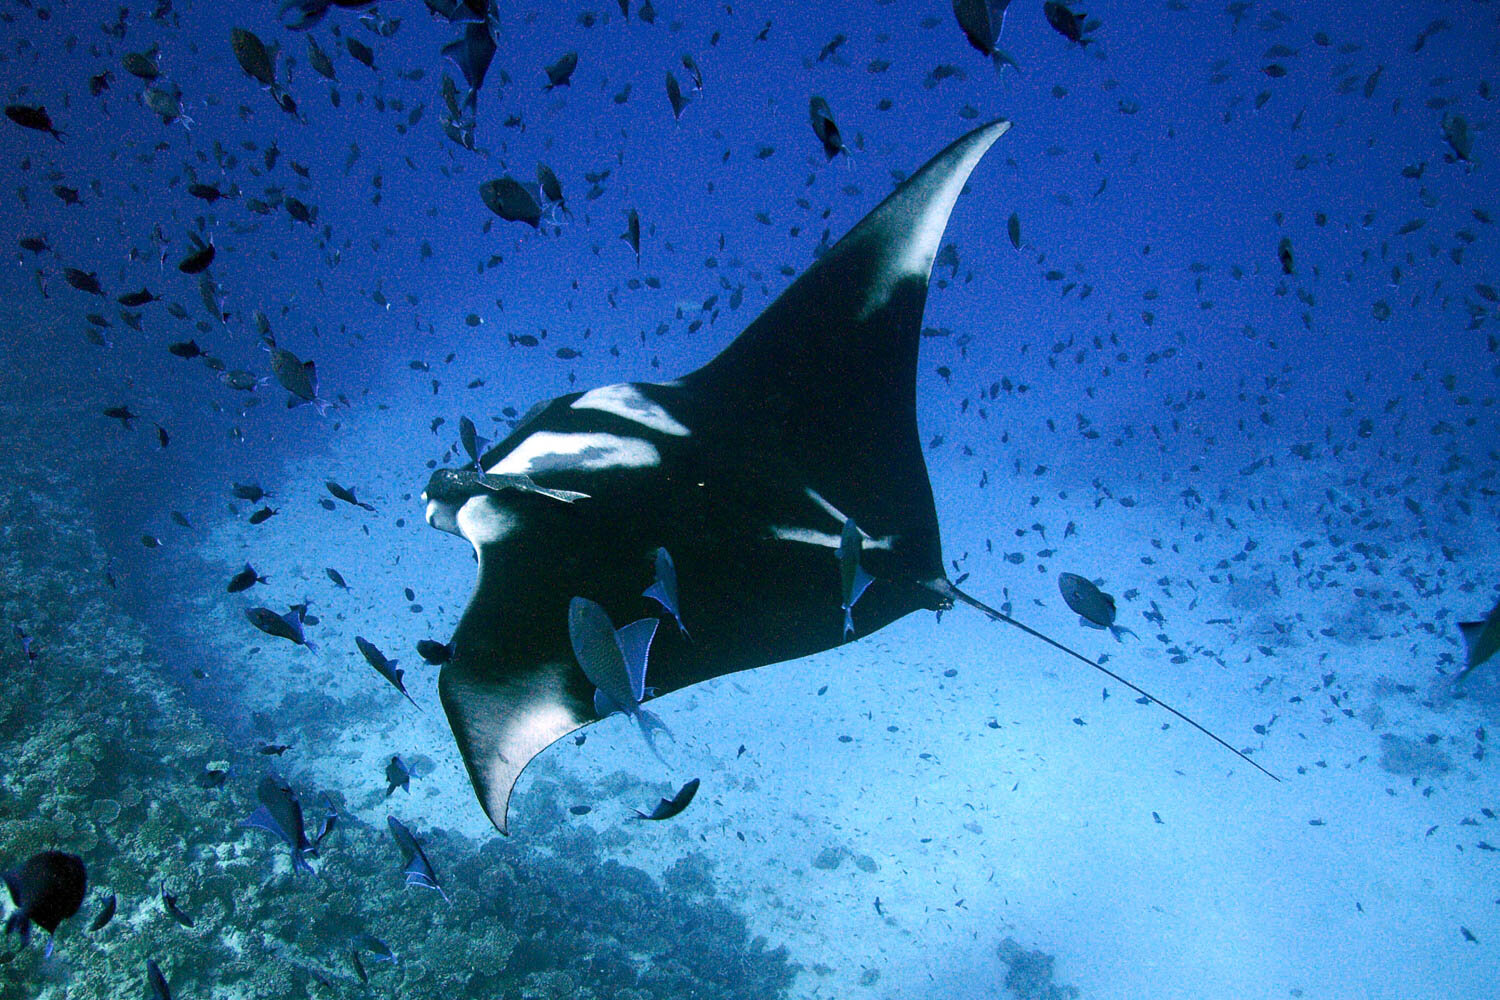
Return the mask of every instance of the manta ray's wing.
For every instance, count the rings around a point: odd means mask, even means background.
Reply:
[[[927,580],[944,574],[937,521],[916,422],[916,373],[921,328],[930,272],[952,209],[973,168],[1011,123],[999,120],[976,129],[951,144],[895,190],[784,291],[740,336],[708,364],[680,380],[686,395],[716,409],[719,423],[760,438],[750,449],[774,453],[806,479],[806,484],[875,534],[900,536],[896,565],[882,565],[873,572]]]
[[[676,560],[684,615],[694,622],[694,641],[662,636],[648,666],[653,685],[663,693],[719,675],[832,648],[844,640],[836,552],[838,524],[851,517],[875,540],[863,550],[874,583],[859,603],[861,635],[939,600],[927,583],[944,578],[937,521],[916,425],[915,374],[928,277],[950,213],[972,169],[1009,124],[996,121],[951,144],[898,188],[798,279],[716,359],[674,383],[609,386],[552,400],[533,409],[509,435],[480,457],[485,474],[525,474],[544,487],[587,495],[566,505],[528,491],[483,491],[454,503],[429,497],[427,521],[470,540],[479,558],[479,579],[439,677],[439,692],[470,777],[488,816],[503,833],[511,788],[528,762],[554,741],[593,720],[593,688],[574,659],[568,635],[568,606],[575,596],[597,602],[616,621],[651,612],[641,596],[649,554],[665,546]]]

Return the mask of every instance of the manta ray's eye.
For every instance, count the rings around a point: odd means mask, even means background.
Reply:
[[[443,503],[459,503],[473,495],[474,474],[457,470],[444,468],[435,470],[424,490],[424,496],[429,501]]]

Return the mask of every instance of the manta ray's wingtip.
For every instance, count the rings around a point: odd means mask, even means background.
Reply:
[[[508,806],[515,784],[529,763],[556,741],[591,721],[565,694],[560,671],[552,664],[534,664],[530,670],[492,670],[457,656],[444,665],[439,675],[439,694],[477,798],[497,831],[508,836]]]

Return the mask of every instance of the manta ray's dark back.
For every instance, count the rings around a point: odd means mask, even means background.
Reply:
[[[537,487],[586,495],[570,502],[527,488],[428,497],[428,523],[469,539],[479,557],[479,579],[438,680],[441,697],[477,794],[491,820],[504,833],[510,791],[525,765],[556,739],[594,720],[593,688],[571,655],[567,607],[574,596],[598,602],[617,626],[662,611],[646,597],[658,548],[667,548],[676,567],[682,619],[691,641],[674,626],[661,629],[651,650],[646,683],[661,693],[727,673],[815,653],[844,641],[838,546],[845,521],[852,520],[862,532],[861,565],[875,579],[852,613],[857,635],[867,634],[914,610],[944,606],[933,581],[945,581],[937,520],[916,423],[916,366],[928,277],[953,205],[983,153],[1010,127],[1003,121],[982,126],[954,142],[900,186],[800,277],[711,362],[673,382],[620,384],[568,395],[539,406],[509,435],[480,457],[485,473],[527,476]]]

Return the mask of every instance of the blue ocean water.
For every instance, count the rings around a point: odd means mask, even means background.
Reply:
[[[1009,4],[995,59],[972,46],[948,2],[501,4],[476,21],[463,3],[5,3],[1,7],[4,202],[12,265],[0,280],[0,522],[7,700],[0,710],[0,867],[55,848],[84,858],[89,895],[55,933],[0,944],[0,996],[140,996],[154,962],[174,996],[730,997],[1480,997],[1492,992],[1500,930],[1494,861],[1500,796],[1487,738],[1500,696],[1491,661],[1459,681],[1467,653],[1457,627],[1495,609],[1500,435],[1493,129],[1499,21],[1491,3],[1071,5],[1073,40],[1054,4]],[[826,652],[692,685],[648,703],[670,730],[653,756],[634,722],[613,715],[559,741],[525,770],[502,839],[476,799],[418,641],[448,642],[475,586],[472,547],[427,525],[421,494],[433,469],[466,465],[461,420],[494,445],[539,401],[616,382],[664,382],[706,363],[900,182],[970,129],[999,118],[1013,122],[974,170],[941,237],[923,319],[914,399],[948,575],[970,593],[1162,698],[1276,775],[1278,782],[1076,658],[965,607],[914,615]],[[338,816],[300,873],[276,833],[246,826],[266,780],[301,803],[309,840]],[[1062,571],[1091,579],[1116,599],[1121,635],[1086,627],[1058,593]],[[480,186],[509,176],[537,198],[535,225],[500,217]],[[473,101],[451,44],[478,29],[497,47]],[[255,629],[246,611],[298,607],[311,649]],[[388,816],[415,832],[441,892],[416,884]],[[696,777],[699,794],[680,815],[655,823],[636,818]],[[369,665],[357,635],[397,662],[409,700]],[[809,108],[821,97],[845,147],[827,156]],[[504,571],[520,581],[552,571],[544,554]],[[561,182],[561,203],[537,187],[543,165]]]

